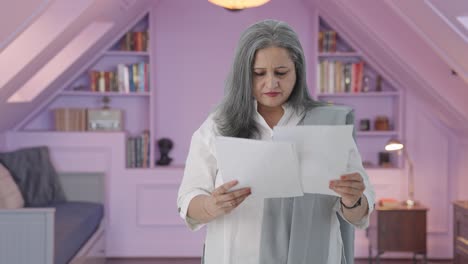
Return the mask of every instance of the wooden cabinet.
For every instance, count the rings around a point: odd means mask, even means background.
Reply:
[[[454,233],[454,264],[468,263],[468,201],[455,201],[454,204],[454,229],[453,227]]]
[[[374,256],[374,249],[376,252],[375,258],[379,264],[380,256],[385,252],[412,252],[414,261],[417,255],[422,255],[424,263],[426,263],[427,247],[426,241],[427,227],[426,222],[428,209],[420,205],[408,207],[404,204],[399,206],[390,208],[380,207],[376,207],[375,212],[371,216],[370,225],[367,231],[367,235],[369,240],[369,259],[371,264]]]

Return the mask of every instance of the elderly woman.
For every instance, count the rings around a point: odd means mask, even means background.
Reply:
[[[240,38],[232,68],[226,83],[226,94],[222,102],[193,135],[184,175],[179,191],[178,206],[180,214],[191,230],[197,230],[206,224],[207,228],[203,261],[207,264],[310,263],[352,263],[354,236],[353,227],[364,228],[368,225],[369,214],[373,210],[374,194],[356,148],[349,154],[348,167],[349,173],[330,183],[329,187],[339,195],[306,194],[302,197],[264,199],[249,199],[250,188],[230,190],[236,185],[236,181],[224,182],[217,168],[217,158],[214,144],[216,136],[222,136],[268,140],[272,139],[273,126],[321,125],[333,125],[354,124],[353,110],[342,106],[330,106],[311,99],[306,83],[304,53],[296,33],[284,22],[266,19],[247,28]]]

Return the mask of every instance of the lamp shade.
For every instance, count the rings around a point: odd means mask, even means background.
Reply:
[[[232,10],[239,10],[247,8],[255,7],[260,6],[270,1],[271,0],[207,0],[210,2],[216,5]]]
[[[393,151],[402,150],[404,148],[404,144],[400,141],[396,139],[392,139],[388,141],[385,147],[385,150],[388,151]]]

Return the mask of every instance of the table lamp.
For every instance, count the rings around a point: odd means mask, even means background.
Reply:
[[[408,176],[408,196],[406,202],[405,202],[408,207],[411,207],[415,205],[414,194],[414,184],[413,167],[413,163],[409,157],[407,150],[405,149],[405,145],[400,141],[396,139],[390,139],[387,143],[385,147],[385,151],[391,152],[398,151],[399,155],[402,151],[404,156],[404,157],[408,164],[409,169]]]

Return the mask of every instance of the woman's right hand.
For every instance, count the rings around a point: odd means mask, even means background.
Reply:
[[[228,191],[233,187],[238,184],[238,180],[233,180],[222,185],[215,189],[212,193],[208,198],[204,200],[204,204],[203,206],[206,213],[213,219],[218,217],[229,213],[245,200],[251,193],[251,189],[248,187],[240,189],[233,191]]]

